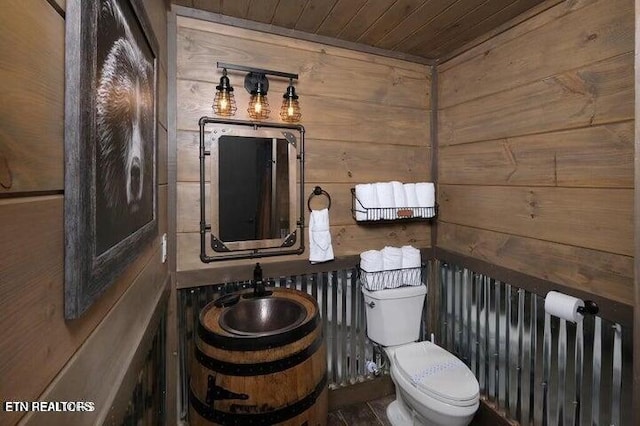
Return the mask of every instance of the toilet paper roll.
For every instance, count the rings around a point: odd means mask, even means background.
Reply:
[[[545,298],[545,311],[551,315],[576,323],[582,321],[583,315],[577,311],[579,307],[584,307],[584,302],[577,298],[555,291],[549,291]]]

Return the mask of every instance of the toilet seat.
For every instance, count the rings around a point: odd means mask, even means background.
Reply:
[[[454,406],[465,407],[477,404],[479,396],[479,386],[476,378],[466,365],[454,355],[442,348],[430,342],[426,341],[409,344],[396,348],[393,353],[394,363],[397,372],[408,382],[421,392],[437,400]]]

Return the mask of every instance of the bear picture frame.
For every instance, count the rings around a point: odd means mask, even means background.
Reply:
[[[66,20],[65,73],[65,190],[64,194],[65,262],[64,308],[66,320],[78,318],[113,284],[126,268],[157,235],[158,220],[157,191],[157,106],[158,44],[141,0],[67,0]]]

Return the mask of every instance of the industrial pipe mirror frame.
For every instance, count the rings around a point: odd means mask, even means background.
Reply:
[[[204,116],[199,121],[200,200],[200,260],[205,263],[223,260],[253,258],[304,253],[304,201],[302,196],[304,189],[304,142],[305,130],[302,125],[220,119]],[[286,154],[286,161],[280,168],[286,170],[287,182],[284,197],[288,202],[286,209],[286,220],[283,226],[277,226],[276,236],[269,234],[266,238],[240,237],[234,238],[232,233],[220,228],[220,183],[230,182],[221,178],[219,165],[222,142],[228,146],[235,144],[248,144],[254,141],[273,141],[272,147],[274,154],[278,151],[278,155]],[[205,177],[207,156],[210,160],[211,177],[210,206],[207,210]],[[275,186],[275,170],[271,181],[266,183],[268,188],[273,188],[269,195],[274,197],[277,192]],[[238,189],[234,192],[238,197],[247,191]],[[275,156],[267,161],[277,167]],[[234,172],[242,174],[242,169]],[[208,140],[212,144],[207,148]],[[282,181],[282,173],[278,179]],[[233,214],[246,213],[242,211]]]

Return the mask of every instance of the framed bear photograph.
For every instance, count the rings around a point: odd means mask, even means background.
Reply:
[[[65,162],[65,319],[78,318],[117,278],[127,266],[157,234],[157,85],[158,47],[141,0],[98,0],[94,1],[68,0],[66,17]]]

